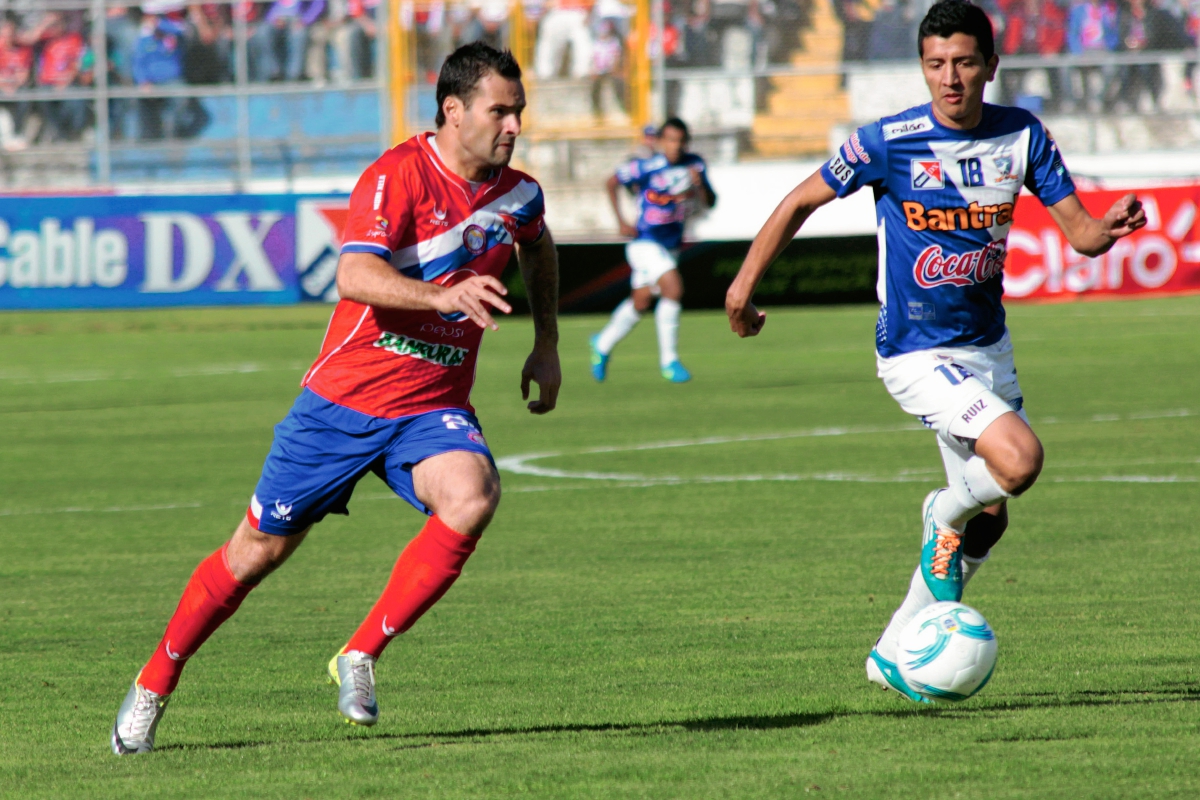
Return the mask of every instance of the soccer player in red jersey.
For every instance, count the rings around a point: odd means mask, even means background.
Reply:
[[[499,477],[469,399],[483,329],[496,328],[492,311],[511,312],[500,276],[515,246],[529,295],[536,340],[522,371],[522,393],[528,399],[531,380],[539,385],[539,397],[527,405],[534,415],[553,410],[561,381],[556,317],[558,274],[556,249],[543,221],[543,192],[532,178],[508,167],[526,103],[518,65],[512,55],[478,42],[459,48],[444,63],[438,81],[437,133],[419,135],[388,151],[363,173],[352,194],[336,281],[341,294],[319,355],[302,382],[303,390],[286,418],[275,429],[275,438],[246,515],[230,540],[197,567],[157,649],[136,677],[113,726],[111,744],[116,754],[150,752],[156,729],[185,663],[260,581],[289,557],[313,525],[330,513],[345,513],[356,482],[370,471],[431,519],[400,555],[386,588],[360,627],[329,663],[330,676],[340,687],[338,709],[349,723],[372,726],[380,715],[375,697],[375,662],[393,637],[409,629],[452,585],[495,512],[500,498]]]

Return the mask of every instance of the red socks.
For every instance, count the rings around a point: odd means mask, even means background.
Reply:
[[[234,613],[254,585],[238,582],[229,568],[225,552],[228,545],[224,545],[200,563],[189,580],[175,613],[169,621],[163,638],[153,655],[140,674],[139,682],[144,688],[161,695],[169,694],[175,689],[185,663],[218,627]]]
[[[407,630],[444,595],[460,574],[463,566],[475,548],[478,539],[455,532],[434,515],[402,552],[382,595],[346,647],[379,657],[392,637]],[[161,695],[168,695],[175,689],[186,661],[237,609],[254,585],[239,582],[233,575],[226,559],[226,544],[202,561],[191,577],[158,647],[140,674],[139,682],[144,688]]]
[[[346,650],[356,650],[378,657],[393,637],[407,630],[444,595],[460,574],[463,566],[475,548],[479,538],[462,535],[447,526],[436,516],[432,516],[422,530],[407,546],[401,554],[381,597],[346,646]]]

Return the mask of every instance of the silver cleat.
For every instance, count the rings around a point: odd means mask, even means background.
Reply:
[[[139,685],[136,678],[119,710],[111,734],[111,746],[114,754],[120,755],[146,753],[151,752],[154,746],[156,729],[165,711],[170,696],[162,696],[150,691]]]
[[[379,717],[379,710],[375,695],[375,658],[359,651],[340,652],[329,662],[328,669],[331,682],[339,686],[338,710],[349,724],[368,726],[375,725]]]

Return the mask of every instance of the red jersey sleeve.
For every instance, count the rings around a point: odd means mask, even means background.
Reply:
[[[522,245],[532,244],[541,238],[545,230],[544,213],[544,194],[539,184],[536,197],[516,213],[516,225],[513,238],[517,244]]]
[[[341,253],[371,253],[390,260],[393,251],[398,247],[401,235],[409,226],[411,215],[411,198],[404,184],[401,171],[395,168],[393,159],[386,154],[363,173],[351,194],[349,205],[349,214],[343,235]]]

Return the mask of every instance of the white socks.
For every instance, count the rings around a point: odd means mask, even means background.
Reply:
[[[616,344],[631,332],[641,319],[641,314],[636,310],[632,298],[628,298],[615,309],[609,322],[599,335],[595,344],[598,351],[604,355],[610,354]]]
[[[919,611],[936,601],[926,584],[918,566],[913,575],[908,593],[900,606],[893,615],[888,625],[876,645],[878,652],[887,660],[895,662],[898,648],[898,638],[900,633]]]
[[[964,555],[961,558],[962,574],[962,585],[964,592],[969,581],[978,571],[981,567],[990,558],[990,552],[982,557],[977,559]]]
[[[996,504],[1013,496],[1001,488],[988,469],[984,459],[973,455],[967,462],[959,479],[950,481],[950,491],[942,491],[934,501],[932,511],[935,520],[959,532],[963,531],[967,522],[985,507]]]
[[[677,345],[679,321],[681,312],[681,305],[678,301],[665,298],[659,298],[655,312],[655,317],[660,353],[660,366],[665,367],[678,360]],[[628,298],[614,310],[609,322],[596,339],[595,346],[602,355],[609,355],[618,343],[633,330],[641,319],[641,314],[636,310],[632,298]]]
[[[681,305],[678,301],[669,299],[664,297],[659,299],[655,313],[657,331],[660,353],[660,367],[664,368],[678,360],[677,345],[678,329],[681,309]]]
[[[876,648],[885,659],[896,663],[899,634],[908,623],[923,609],[937,601],[930,592],[918,567],[914,572],[908,593],[900,606],[893,615],[890,622],[878,641]],[[990,557],[986,554],[981,560],[962,556],[962,583],[964,590],[970,580]]]

